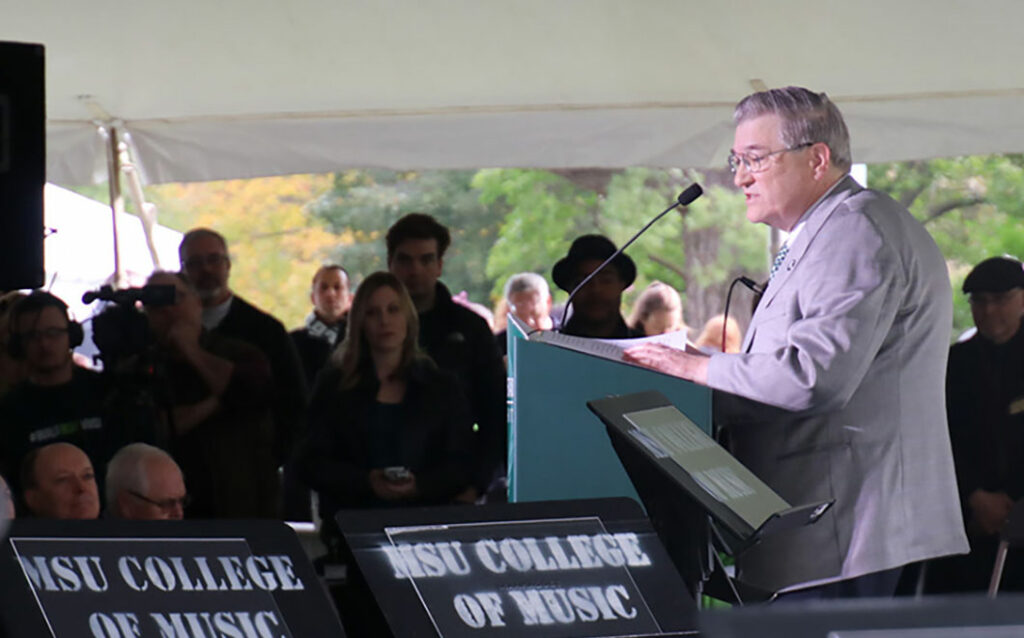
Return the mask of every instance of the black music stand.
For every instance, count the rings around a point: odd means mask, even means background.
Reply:
[[[694,525],[694,520],[707,521],[719,548],[733,556],[758,543],[764,536],[815,523],[830,508],[834,501],[792,506],[759,479],[658,392],[651,391],[590,401],[587,406],[605,423],[614,448],[644,503],[651,520],[688,585],[697,577],[706,582],[712,573],[711,562],[718,557],[702,540],[702,524]],[[731,593],[737,601],[771,597],[771,592],[758,592],[746,586],[729,581]]]

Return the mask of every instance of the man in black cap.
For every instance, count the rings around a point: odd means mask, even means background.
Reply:
[[[627,338],[644,336],[642,332],[629,328],[621,314],[621,304],[622,292],[636,279],[636,267],[631,258],[624,254],[620,254],[581,289],[573,300],[572,308],[566,308],[567,321],[561,330],[565,334],[595,338]],[[557,262],[552,271],[553,281],[563,290],[570,292],[602,263],[616,251],[615,243],[603,235],[592,234],[579,237],[573,241],[567,256]]]
[[[1024,496],[1024,471],[1020,468],[1024,454],[1024,331],[1020,328],[1024,315],[1024,268],[1019,260],[996,256],[978,264],[965,279],[963,290],[968,296],[977,332],[972,338],[952,346],[947,371],[947,411],[959,490],[971,548],[970,555],[949,558],[931,568],[933,589],[940,591],[986,590],[992,569],[1000,532],[1014,503]],[[1009,560],[1002,587],[1014,589],[1024,589],[1024,569],[1018,569]]]

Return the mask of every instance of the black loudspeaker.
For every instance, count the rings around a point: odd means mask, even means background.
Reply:
[[[0,42],[0,290],[41,287],[44,281],[43,240],[43,194],[45,182],[45,111],[44,88],[44,46],[36,44]]]

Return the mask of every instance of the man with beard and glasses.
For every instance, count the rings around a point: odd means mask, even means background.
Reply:
[[[308,391],[298,354],[282,323],[271,315],[257,308],[233,292],[228,284],[232,264],[225,238],[212,229],[198,228],[187,232],[180,243],[179,254],[184,273],[198,292],[202,305],[202,327],[219,334],[242,340],[259,348],[269,360],[273,376],[273,409],[276,453],[279,464],[288,458],[292,447],[303,431],[308,397]]]

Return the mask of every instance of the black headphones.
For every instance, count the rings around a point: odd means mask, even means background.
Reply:
[[[23,334],[13,331],[19,317],[32,312],[38,313],[47,307],[54,307],[61,311],[67,322],[67,330],[70,350],[81,345],[84,339],[84,330],[79,322],[71,320],[68,316],[68,307],[61,299],[45,291],[33,291],[32,293],[15,303],[10,310],[8,324],[9,336],[7,344],[7,352],[9,356],[17,360],[23,360],[26,355]]]

